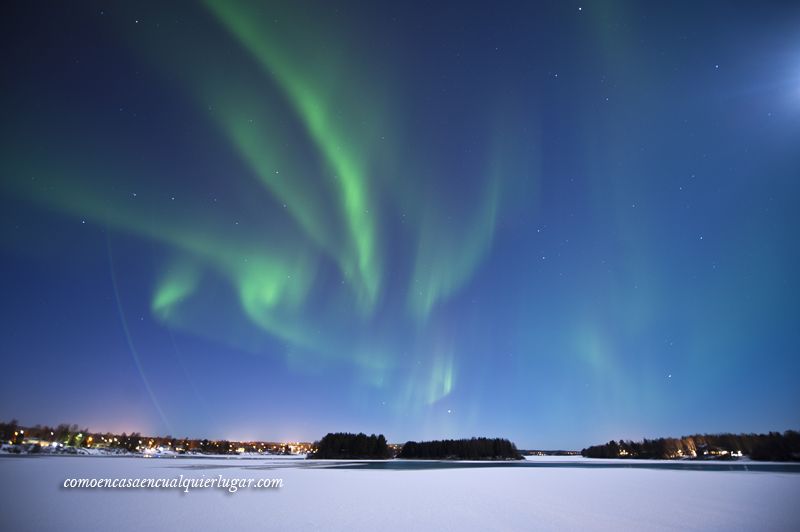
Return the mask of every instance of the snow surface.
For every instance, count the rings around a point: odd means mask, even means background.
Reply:
[[[0,530],[163,530],[654,530],[800,530],[800,473],[772,473],[736,471],[683,471],[648,469],[494,467],[409,470],[344,469],[337,463],[288,459],[240,460],[209,458],[143,458],[76,456],[18,457],[0,457],[0,480],[4,489],[0,501]],[[242,489],[232,495],[220,489],[196,489],[187,494],[177,489],[119,490],[112,489],[68,490],[61,487],[65,478],[173,478],[182,474],[186,477],[283,478],[283,488],[270,490]]]

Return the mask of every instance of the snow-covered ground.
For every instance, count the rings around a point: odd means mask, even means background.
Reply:
[[[32,457],[0,456],[0,530],[160,530],[661,530],[800,530],[800,473],[768,473],[748,471],[682,471],[649,469],[494,467],[399,470],[364,469],[341,467],[348,464],[287,459],[239,460],[208,458],[149,459],[124,457],[58,456]],[[179,477],[282,478],[282,489],[242,489],[232,494],[220,489],[196,489],[184,494],[180,489],[66,489],[61,487],[66,478],[170,478]],[[579,457],[533,457],[530,461],[562,459],[575,462]]]

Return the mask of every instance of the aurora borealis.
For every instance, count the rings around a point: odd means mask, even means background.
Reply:
[[[800,5],[782,4],[493,3],[267,2],[211,0],[198,3],[18,3],[3,20],[2,139],[2,353],[6,377],[0,390],[0,416],[28,423],[76,422],[97,429],[209,437],[314,440],[329,431],[383,432],[392,442],[437,437],[504,436],[525,448],[576,448],[600,441],[718,431],[780,431],[800,425],[798,276],[800,213]]]

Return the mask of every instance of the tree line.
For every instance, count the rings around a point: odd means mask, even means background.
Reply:
[[[427,441],[420,442],[410,441],[404,444],[397,458],[418,459],[453,459],[476,460],[522,459],[521,455],[514,444],[507,439],[495,438],[483,438]]]
[[[308,455],[308,458],[321,459],[384,459],[392,457],[386,439],[383,434],[377,435],[373,434],[368,436],[363,433],[329,433],[313,445],[317,451]]]
[[[769,461],[800,461],[800,432],[788,430],[783,433],[773,432],[766,434],[700,434],[675,438],[645,439],[639,442],[622,440],[618,442],[613,440],[605,444],[591,446],[582,450],[581,456],[596,458],[678,459],[683,458],[710,459],[730,459],[747,454],[752,460]]]
[[[15,418],[8,422],[0,422],[0,442],[4,443],[9,442],[13,444],[21,444],[23,440],[32,438],[49,441],[57,441],[69,446],[79,447],[88,445],[90,436],[88,428],[80,429],[78,425],[61,424],[55,427],[37,425],[33,427],[21,427]]]
[[[290,446],[273,442],[239,442],[223,440],[176,438],[170,435],[162,436],[146,436],[137,432],[116,434],[110,433],[91,432],[88,428],[81,428],[75,424],[60,424],[54,427],[43,425],[28,427],[21,426],[16,419],[6,422],[0,422],[0,443],[9,443],[18,447],[27,442],[55,443],[66,448],[103,448],[123,452],[140,452],[149,448],[164,448],[178,452],[192,452],[208,454],[236,454],[240,448],[248,452],[262,452],[290,454]],[[37,453],[43,451],[40,444],[28,444],[29,452]]]

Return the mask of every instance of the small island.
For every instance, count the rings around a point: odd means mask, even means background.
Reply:
[[[318,442],[314,442],[314,452],[307,454],[308,459],[386,459],[391,458],[391,451],[383,434],[377,435],[373,434],[369,436],[363,433],[356,434],[350,433],[329,433]]]
[[[524,459],[513,443],[505,438],[480,438],[439,440],[418,442],[412,441],[405,443],[397,457],[403,459],[448,460],[520,460]]]

